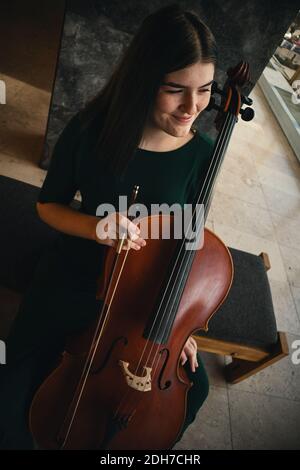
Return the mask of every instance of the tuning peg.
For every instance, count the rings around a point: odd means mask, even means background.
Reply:
[[[213,81],[211,91],[211,95],[213,95],[215,93],[219,94],[224,96],[225,94],[218,86],[217,82],[215,81]]]
[[[209,111],[214,109],[215,110],[221,111],[222,108],[218,105],[216,104],[215,99],[214,97],[211,97],[208,105],[205,109],[205,111]]]
[[[247,121],[248,121],[252,120],[255,114],[253,109],[249,107],[248,107],[244,109],[240,109],[240,112],[242,120]]]
[[[241,96],[242,103],[247,105],[250,106],[253,104],[253,100],[250,98],[246,96],[242,95]]]

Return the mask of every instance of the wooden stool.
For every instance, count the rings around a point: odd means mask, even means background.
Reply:
[[[266,271],[271,268],[267,253],[262,253],[258,256],[239,250],[229,248],[233,259],[234,271],[233,283],[228,296],[220,308],[214,315],[209,323],[207,332],[199,331],[194,337],[200,350],[232,357],[232,362],[225,366],[225,379],[231,383],[237,383],[256,373],[289,354],[285,332],[277,332],[276,322],[270,288]]]

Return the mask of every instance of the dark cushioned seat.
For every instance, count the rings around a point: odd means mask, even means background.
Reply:
[[[38,260],[43,252],[52,241],[58,236],[58,232],[52,229],[39,219],[36,210],[36,203],[39,192],[39,188],[29,184],[7,177],[0,175],[0,219],[1,223],[0,238],[0,285],[19,292],[24,292],[29,283]]]
[[[209,329],[207,333],[200,331],[199,335],[231,342],[267,349],[277,343],[277,328],[269,284],[263,260],[260,256],[254,255],[243,251],[230,248],[234,267],[234,277],[231,289],[224,303],[212,318],[209,323]]]

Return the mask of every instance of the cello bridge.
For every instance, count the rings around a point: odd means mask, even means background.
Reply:
[[[133,388],[138,391],[146,392],[147,391],[151,391],[151,374],[152,368],[143,366],[143,370],[145,375],[143,376],[139,376],[132,374],[129,370],[129,363],[121,360],[119,360],[119,364],[125,377],[128,386],[132,387]]]

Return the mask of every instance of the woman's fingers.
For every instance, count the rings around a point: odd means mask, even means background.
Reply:
[[[190,338],[189,338],[193,346],[196,350],[196,352],[198,348],[196,340],[191,336]]]
[[[126,244],[124,241],[123,248],[125,250],[134,249],[137,251],[141,249],[142,247],[146,245],[146,241],[139,236],[140,230],[138,226],[134,224],[127,218],[121,214],[118,214],[119,228],[118,232],[119,232],[118,236],[125,233],[127,238],[126,239]]]
[[[146,243],[143,239],[139,238],[134,241],[131,240],[127,238],[127,239],[124,240],[122,247],[122,249],[127,251],[131,249],[138,251],[144,246],[146,245]],[[117,240],[115,244],[115,246],[117,246],[119,242],[119,240]]]
[[[140,228],[121,213],[111,213],[96,224],[96,242],[104,244],[116,248],[123,237],[126,237],[122,244],[122,249],[127,251],[131,249],[138,251],[143,247],[146,246],[146,241],[140,237]]]
[[[117,214],[117,221],[119,225],[119,237],[121,237],[123,233],[128,234],[130,239],[133,235],[139,235],[140,231],[139,227],[122,214],[118,213]]]
[[[184,349],[181,354],[181,364],[184,365],[187,360],[187,354],[186,356]]]
[[[146,245],[145,241],[141,239],[136,241],[137,242],[133,242],[128,239],[125,239],[122,246],[122,250],[129,251],[127,250],[133,249],[137,251],[139,251],[141,248],[142,247]],[[106,243],[110,246],[117,248],[118,244],[119,244],[119,240],[110,240]]]
[[[121,213],[116,213],[117,227],[117,238],[121,238],[125,235],[127,239],[131,239],[130,240],[139,238],[140,232],[140,230],[138,226],[131,221],[126,216]]]
[[[196,372],[195,371],[198,366],[197,355],[197,344],[195,340],[191,337],[189,337],[184,346],[181,356],[182,361],[182,365],[186,362],[187,358],[188,358],[192,372]],[[185,360],[182,359],[186,358],[185,359]]]
[[[142,247],[146,245],[146,241],[138,235],[134,234],[130,237],[130,241],[132,245],[133,246],[137,245],[138,247]]]
[[[135,243],[128,239],[126,239],[123,244],[123,246],[122,248],[127,251],[131,249],[138,251],[140,250],[141,246],[136,243]]]
[[[194,368],[193,372],[195,372],[195,369],[199,366],[197,358],[197,351],[198,349],[196,340],[192,337],[189,337],[191,345],[192,343],[193,351],[193,362]]]

